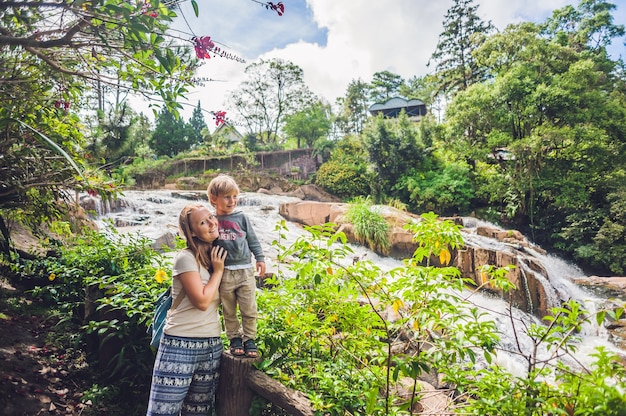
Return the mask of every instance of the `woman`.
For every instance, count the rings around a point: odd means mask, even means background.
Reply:
[[[219,288],[224,268],[224,263],[227,253],[224,249],[212,244],[219,236],[217,218],[203,205],[188,205],[182,209],[179,218],[179,228],[185,239],[187,247],[176,255],[173,266],[172,295],[174,299],[184,290],[184,297],[177,307],[169,311],[154,366],[148,411],[147,415],[213,415],[215,411],[215,395],[219,378],[220,359],[222,354],[221,327],[218,313],[219,301]]]

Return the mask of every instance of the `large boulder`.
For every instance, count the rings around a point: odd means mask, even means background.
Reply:
[[[289,221],[309,226],[324,224],[330,222],[334,222],[341,211],[338,206],[344,206],[347,204],[338,204],[313,201],[295,201],[297,202],[282,203],[279,207],[279,214]],[[333,214],[333,218],[331,218],[331,211]]]

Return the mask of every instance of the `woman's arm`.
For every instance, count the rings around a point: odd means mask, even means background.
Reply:
[[[207,284],[203,284],[201,280],[200,273],[197,271],[184,272],[178,276],[189,300],[195,307],[201,310],[206,310],[214,299],[219,289],[224,268],[224,262],[227,252],[221,247],[215,246],[211,248],[211,259],[213,271]]]

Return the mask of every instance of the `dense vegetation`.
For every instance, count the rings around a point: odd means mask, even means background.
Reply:
[[[439,388],[449,410],[463,414],[547,415],[622,415],[625,407],[626,370],[615,354],[598,347],[593,365],[586,368],[570,358],[581,346],[580,327],[609,318],[618,320],[624,310],[607,309],[591,314],[573,300],[552,310],[545,323],[529,323],[511,313],[510,319],[518,339],[530,339],[531,347],[501,342],[501,333],[482,307],[472,302],[472,292],[455,267],[447,267],[451,251],[464,245],[458,226],[431,213],[422,215],[422,221],[406,226],[420,246],[403,265],[386,272],[370,260],[353,261],[353,254],[344,234],[327,225],[308,228],[308,234],[287,245],[284,235],[285,223],[277,224],[275,244],[279,252],[279,271],[258,294],[260,316],[258,340],[264,357],[258,367],[290,387],[306,392],[318,414],[336,415],[355,414],[379,415],[410,414],[426,387],[421,380],[429,380]],[[87,389],[83,400],[92,400],[89,409],[95,412],[120,402],[126,403],[124,415],[145,414],[153,354],[146,331],[156,297],[171,281],[171,266],[165,255],[150,249],[151,241],[139,236],[92,231],[80,236],[70,233],[67,224],[57,223],[55,229],[61,238],[49,246],[58,254],[44,259],[3,261],[3,270],[35,288],[33,297],[49,307],[58,320],[84,324],[82,332],[75,337],[72,347],[90,352],[93,367],[100,368],[97,384]],[[504,269],[484,268],[484,284],[505,290],[511,288]],[[524,356],[526,371],[518,375],[509,371],[495,358],[502,353]],[[366,228],[376,213],[369,211],[367,220],[359,219],[368,203],[364,201],[354,206],[354,222]],[[85,293],[97,304],[84,318],[82,313]],[[260,399],[255,403],[256,415],[270,408]],[[364,231],[368,241],[376,241],[376,228]],[[115,352],[108,361],[97,363],[103,351]],[[435,255],[445,267],[433,267],[428,261]]]
[[[91,319],[84,330],[110,338],[133,339],[106,368],[106,379],[121,384],[120,394],[144,383],[152,357],[143,331],[158,291],[168,282],[165,260],[140,239],[118,244],[73,222],[54,222],[68,213],[73,192],[84,191],[109,199],[134,181],[132,175],[161,166],[172,158],[309,147],[324,160],[312,182],[355,204],[351,214],[355,224],[364,224],[363,242],[384,245],[384,226],[368,208],[368,201],[401,205],[416,213],[426,212],[422,226],[411,230],[422,246],[388,282],[374,264],[362,260],[349,268],[336,263],[349,249],[329,244],[344,237],[327,228],[312,228],[310,238],[281,249],[285,256],[304,256],[311,261],[293,263],[289,272],[276,278],[276,288],[262,294],[264,370],[288,384],[307,392],[321,413],[396,414],[407,409],[407,401],[396,401],[390,386],[405,377],[415,381],[426,373],[438,373],[454,389],[453,408],[468,414],[614,414],[623,405],[624,371],[608,353],[598,350],[595,368],[567,371],[558,359],[576,346],[576,327],[593,318],[573,303],[555,310],[547,325],[526,328],[527,336],[554,353],[546,363],[528,354],[528,372],[521,378],[489,364],[499,344],[491,323],[480,321],[481,312],[458,295],[441,296],[459,290],[463,283],[454,268],[433,269],[422,263],[430,254],[442,257],[462,241],[452,225],[435,217],[468,213],[528,232],[533,240],[599,272],[619,274],[626,272],[626,74],[624,62],[607,55],[610,40],[624,34],[624,26],[613,24],[614,5],[604,0],[581,0],[578,5],[555,10],[545,22],[512,24],[500,32],[479,18],[473,0],[456,0],[446,15],[438,44],[431,58],[434,74],[407,80],[387,71],[376,73],[370,83],[355,79],[333,106],[310,93],[299,66],[281,60],[257,61],[244,68],[248,78],[230,97],[232,120],[221,113],[211,113],[219,129],[210,134],[199,102],[189,122],[179,117],[177,100],[194,83],[193,72],[206,52],[217,53],[209,43],[184,44],[168,27],[177,15],[176,3],[99,0],[93,1],[7,2],[0,5],[0,228],[3,265],[15,276],[40,278],[39,294],[76,319],[85,289],[96,286],[104,292],[103,305],[123,312],[125,319]],[[54,224],[66,243],[51,247],[58,256],[25,261],[12,248],[9,229],[15,221],[35,227]],[[396,96],[424,101],[431,112],[416,123],[405,114],[393,119],[367,116],[368,105]],[[154,127],[122,98],[129,92],[153,96],[158,121]],[[412,354],[392,357],[389,341],[398,333],[410,333]],[[380,313],[386,305],[402,316],[394,322]],[[492,271],[492,284],[499,284],[502,271]],[[474,366],[477,356],[485,357],[486,366]],[[246,129],[233,144],[236,127]],[[235,55],[222,51],[223,58],[239,60]]]

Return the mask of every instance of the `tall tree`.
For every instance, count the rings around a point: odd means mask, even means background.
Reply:
[[[157,155],[173,156],[182,151],[188,150],[192,145],[196,143],[195,138],[195,132],[192,127],[165,107],[163,107],[160,112],[154,132],[150,140],[150,145]]]
[[[430,58],[429,65],[434,62],[439,84],[439,91],[446,94],[465,89],[472,84],[483,80],[486,76],[485,71],[475,60],[472,54],[484,41],[488,35],[494,28],[491,22],[484,22],[477,14],[478,5],[474,5],[474,0],[455,0],[453,6],[447,11],[443,23],[443,30],[439,37],[438,43],[435,51]]]
[[[279,146],[278,134],[284,123],[286,117],[304,109],[314,101],[314,96],[304,82],[302,69],[298,66],[291,62],[279,59],[271,60],[261,60],[250,65],[245,69],[246,77],[238,89],[232,92],[229,98],[239,114],[242,122],[247,126],[249,132],[255,134],[259,139],[260,144],[271,147]]]
[[[560,9],[555,10],[544,26],[547,33],[555,37],[557,41],[564,45],[566,44],[574,48],[579,52],[585,49],[592,51],[602,51],[606,52],[606,48],[614,38],[624,35],[624,25],[614,25],[612,13],[616,8],[615,4],[602,0],[581,0],[576,8],[572,5],[568,5]]]
[[[32,1],[0,1],[0,155],[0,228],[4,217],[19,212],[23,220],[38,224],[61,213],[64,207],[57,202],[68,199],[67,189],[86,190],[105,196],[114,189],[106,177],[101,176],[102,170],[85,171],[84,166],[99,159],[90,159],[94,154],[83,150],[85,146],[82,123],[77,114],[81,107],[87,107],[85,97],[90,90],[101,90],[104,86],[137,92],[164,102],[172,108],[176,108],[175,100],[188,86],[198,62],[185,50],[192,48],[177,47],[166,33],[176,13],[157,0],[149,2],[132,2],[117,0],[30,2]]]
[[[589,46],[577,36],[564,37],[561,29],[551,33],[543,29],[547,26],[525,23],[508,26],[504,33],[493,35],[474,55],[488,67],[493,75],[492,80],[473,85],[457,95],[447,108],[448,127],[452,135],[447,142],[475,162],[474,167],[486,164],[497,166],[485,180],[483,192],[491,198],[488,202],[491,207],[499,205],[503,216],[515,222],[515,226],[531,233],[533,239],[549,247],[558,247],[587,265],[600,266],[621,274],[626,268],[622,253],[626,252],[626,221],[617,213],[624,204],[624,138],[626,134],[626,113],[623,96],[624,74],[615,70],[617,65],[593,45]],[[610,19],[595,19],[591,16],[584,19],[611,24]],[[599,25],[595,31],[605,33],[612,30]],[[507,150],[503,157],[496,151],[503,148]],[[559,17],[570,9],[555,12]],[[603,16],[604,9],[600,8],[599,16]]]
[[[405,190],[395,188],[396,183],[423,159],[423,147],[418,140],[418,133],[415,125],[409,119],[404,111],[397,120],[389,120],[380,115],[374,118],[365,129],[362,136],[363,143],[373,167],[376,177],[373,191],[377,194],[374,197],[378,200],[386,196],[399,197]]]
[[[348,85],[345,97],[341,97],[337,99],[337,103],[340,107],[339,113],[336,117],[334,122],[337,128],[343,135],[355,134],[360,135],[367,119],[368,101],[368,84],[360,80],[352,80]]]
[[[388,71],[381,71],[375,73],[369,87],[369,97],[371,102],[384,102],[397,95],[401,86],[404,84],[404,80],[400,75],[394,74]]]
[[[284,131],[291,137],[295,138],[297,142],[297,148],[301,148],[302,139],[310,149],[314,144],[319,139],[326,138],[331,126],[330,117],[330,107],[318,101],[307,107],[301,111],[286,117]]]
[[[195,133],[194,142],[199,143],[203,141],[203,135],[202,131],[205,129],[209,129],[205,121],[202,109],[199,100],[197,105],[193,111],[189,124]]]

